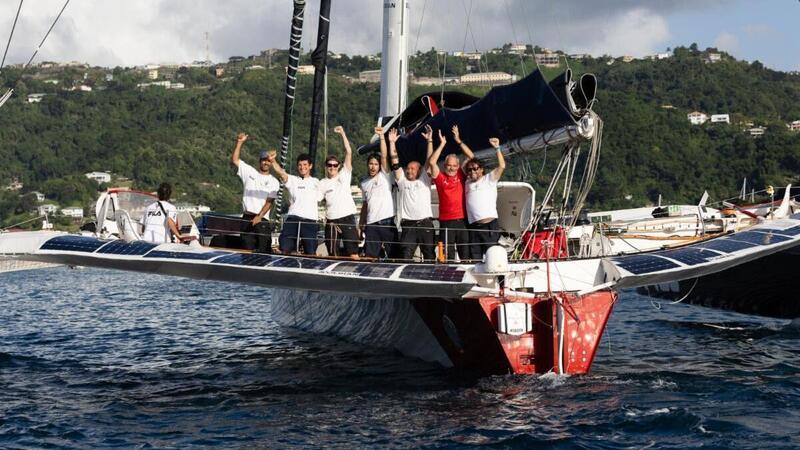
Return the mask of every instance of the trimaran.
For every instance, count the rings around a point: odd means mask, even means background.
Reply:
[[[570,70],[548,83],[538,70],[512,85],[495,87],[482,99],[446,92],[419,99],[405,107],[408,6],[405,0],[384,2],[381,121],[400,128],[404,132],[397,145],[403,164],[425,153],[419,134],[425,124],[441,130],[459,124],[465,142],[487,142],[490,136],[500,136],[504,153],[511,157],[549,147],[561,149],[561,158],[540,206],[535,208],[532,189],[523,183],[510,183],[499,193],[500,224],[508,239],[507,246],[491,247],[482,262],[442,263],[433,264],[391,260],[370,261],[251,253],[237,250],[169,243],[157,245],[139,240],[129,218],[135,216],[119,198],[136,193],[111,192],[99,203],[97,232],[79,235],[50,231],[0,233],[0,254],[10,259],[143,272],[257,285],[272,288],[272,318],[282,324],[314,332],[334,334],[366,344],[396,348],[403,353],[450,367],[470,368],[493,373],[538,373],[579,374],[588,372],[620,289],[690,279],[720,271],[800,245],[800,213],[758,224],[747,229],[673,248],[619,256],[523,258],[520,245],[524,231],[536,232],[546,205],[557,205],[565,229],[574,225],[592,182],[599,158],[602,122],[592,109],[597,81],[590,74],[573,81]],[[284,136],[281,157],[285,167],[305,1],[295,0],[287,78]],[[323,83],[327,50],[329,0],[322,0],[319,43],[314,55],[316,93]],[[315,101],[311,145],[314,152],[319,120],[319,103]],[[192,220],[182,220],[187,232],[204,238]],[[476,152],[479,158],[492,154],[491,149]],[[546,238],[538,245],[553,246]],[[457,151],[449,146],[444,153]]]

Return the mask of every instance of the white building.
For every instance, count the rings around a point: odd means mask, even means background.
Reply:
[[[358,81],[365,83],[380,83],[381,79],[381,70],[369,70],[360,72],[359,73]]]
[[[17,191],[21,190],[24,186],[17,178],[13,178],[11,182],[6,186],[5,185],[4,190],[8,190]]]
[[[710,119],[712,124],[713,123],[725,123],[730,124],[730,119],[729,114],[713,114]]]
[[[77,87],[78,92],[79,91],[86,92],[91,92],[93,87],[85,85],[81,85]]]
[[[692,125],[701,125],[708,121],[708,115],[702,112],[694,111],[686,115],[688,119]]]
[[[757,127],[753,127],[746,130],[752,137],[760,137],[764,135],[766,130],[766,127],[760,126],[755,126]]]
[[[508,53],[515,54],[523,54],[526,52],[527,48],[528,47],[524,44],[512,44],[508,49]]]
[[[636,59],[634,56],[628,55],[626,55],[621,58],[621,61],[625,63],[629,63],[635,60]]]
[[[111,175],[106,172],[90,172],[85,174],[86,177],[95,181],[99,184],[102,183],[109,183],[111,180]]]
[[[707,62],[712,63],[714,63],[722,60],[722,55],[719,53],[708,53],[706,58]]]
[[[252,65],[245,68],[246,71],[255,70],[265,70],[265,67],[261,65]]]
[[[315,69],[313,65],[300,65],[297,70],[297,74],[300,75],[314,75],[315,71]]]
[[[37,211],[39,215],[51,214],[55,214],[59,209],[58,205],[52,204],[45,204],[37,207]]]
[[[32,93],[34,94],[29,94],[27,97],[27,102],[30,103],[38,103],[47,95],[44,93]]]
[[[486,73],[474,73],[462,75],[459,79],[461,84],[473,84],[486,85],[509,84],[516,80],[516,76],[503,72],[488,72]]]
[[[42,193],[37,191],[33,191],[28,194],[32,194],[35,195],[37,202],[41,202],[45,200],[45,195]]]
[[[543,52],[545,53],[537,54],[535,56],[535,60],[538,65],[545,67],[556,67],[560,66],[560,55],[556,53],[548,51]]]
[[[79,207],[67,207],[60,210],[61,214],[65,216],[77,219],[81,219],[84,217],[84,213],[83,208]]]
[[[800,120],[796,120],[792,122],[787,124],[787,128],[788,127],[790,131],[800,131]]]

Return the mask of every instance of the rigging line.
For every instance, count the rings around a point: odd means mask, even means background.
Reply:
[[[50,27],[40,43],[37,47],[33,54],[23,68],[24,71],[31,63],[37,54],[40,49],[43,45],[50,34],[59,20],[67,6],[71,0],[66,0],[66,1]]]
[[[527,2],[521,2],[522,13],[522,17],[525,18],[524,22],[527,30],[528,38],[532,50],[531,57],[535,66],[539,69],[538,63],[535,57],[535,46],[534,41],[532,35],[531,28],[530,24],[531,20],[526,20],[528,19],[527,14],[527,10],[526,6]]]
[[[507,0],[504,0],[504,5],[512,32],[512,35],[514,40],[516,45],[518,42],[516,31],[510,11]],[[527,72],[524,61],[524,54],[520,54],[520,62],[522,69],[522,75],[523,77],[527,76]]]
[[[420,19],[416,36],[415,41],[414,50],[414,54],[416,54],[418,50],[418,47],[419,39],[421,31],[424,21],[425,14],[427,2],[427,0],[425,0],[423,4],[423,7],[421,13]]]
[[[5,50],[2,60],[0,63],[0,71],[4,66],[5,60],[14,34],[15,28],[17,24],[20,13],[24,0],[20,0],[19,6],[17,11],[15,17]]]
[[[466,49],[467,38],[469,34],[470,26],[471,13],[473,5],[471,1],[469,10],[467,9],[466,4],[466,0],[462,0],[462,6],[464,10],[466,17],[466,24],[464,32],[464,36],[462,44],[462,54]]]

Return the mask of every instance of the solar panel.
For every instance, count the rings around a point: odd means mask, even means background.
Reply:
[[[297,258],[289,258],[285,257],[277,260],[270,264],[270,267],[291,268],[299,268],[300,264]]]
[[[676,263],[667,259],[652,255],[631,255],[614,258],[613,259],[616,265],[634,274],[641,274],[650,273],[673,268],[678,267]]]
[[[60,236],[52,238],[45,242],[40,248],[42,250],[50,250],[71,251],[91,253],[107,243],[109,241],[102,241],[92,237],[72,235],[65,236]]]
[[[659,252],[658,255],[669,258],[690,266],[705,263],[711,258],[718,256],[720,256],[719,253],[714,252],[707,249],[699,248],[693,248],[686,248]]]
[[[742,232],[731,235],[728,239],[745,242],[747,242],[758,245],[768,245],[786,241],[792,238],[773,234],[757,233],[750,231]]]
[[[457,267],[447,266],[417,265],[409,265],[404,268],[400,274],[400,278],[409,279],[415,279],[429,281],[437,281],[458,282],[463,281],[464,271]]]
[[[213,262],[215,263],[248,266],[263,267],[275,260],[276,257],[268,254],[235,253],[216,258]]]
[[[345,263],[340,263],[335,267],[334,272],[339,272],[357,274],[364,277],[385,278],[389,278],[395,271],[399,265],[393,264],[363,263],[359,263],[343,262]]]
[[[127,242],[120,240],[110,242],[99,249],[96,253],[122,255],[143,255],[158,245],[143,241]]]
[[[307,269],[316,269],[321,270],[326,268],[336,263],[335,261],[327,260],[316,259],[306,258],[299,259],[301,269],[302,268]]]
[[[743,249],[752,248],[755,244],[733,240],[727,238],[719,238],[697,246],[694,248],[706,248],[720,251],[726,253],[732,253]]]
[[[776,233],[779,233],[783,235],[792,236],[797,236],[800,232],[800,226],[794,226],[796,227],[789,228],[785,230],[775,230]]]
[[[215,257],[228,254],[227,252],[218,252],[220,251],[198,253],[154,250],[144,256],[146,258],[158,258],[177,259],[200,260],[208,260]]]

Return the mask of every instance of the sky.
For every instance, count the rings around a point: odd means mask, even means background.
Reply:
[[[800,71],[800,29],[795,23],[800,15],[800,0],[773,0],[761,2],[738,0],[472,0],[410,0],[409,49],[425,51],[433,47],[449,50],[486,50],[510,41],[578,53],[642,56],[696,43],[701,48],[716,47],[746,61],[758,60],[770,68],[788,71]],[[100,66],[130,66],[154,63],[180,63],[206,59],[206,43],[212,61],[226,61],[229,56],[247,56],[268,48],[288,48],[292,0],[71,0],[59,22],[37,56],[36,61],[78,61]],[[382,0],[332,0],[330,50],[350,54],[369,54],[380,52]],[[27,62],[66,0],[29,0],[24,2],[6,63]],[[20,0],[0,0],[0,44],[4,49]],[[308,0],[303,43],[307,50],[316,35],[318,1]]]

